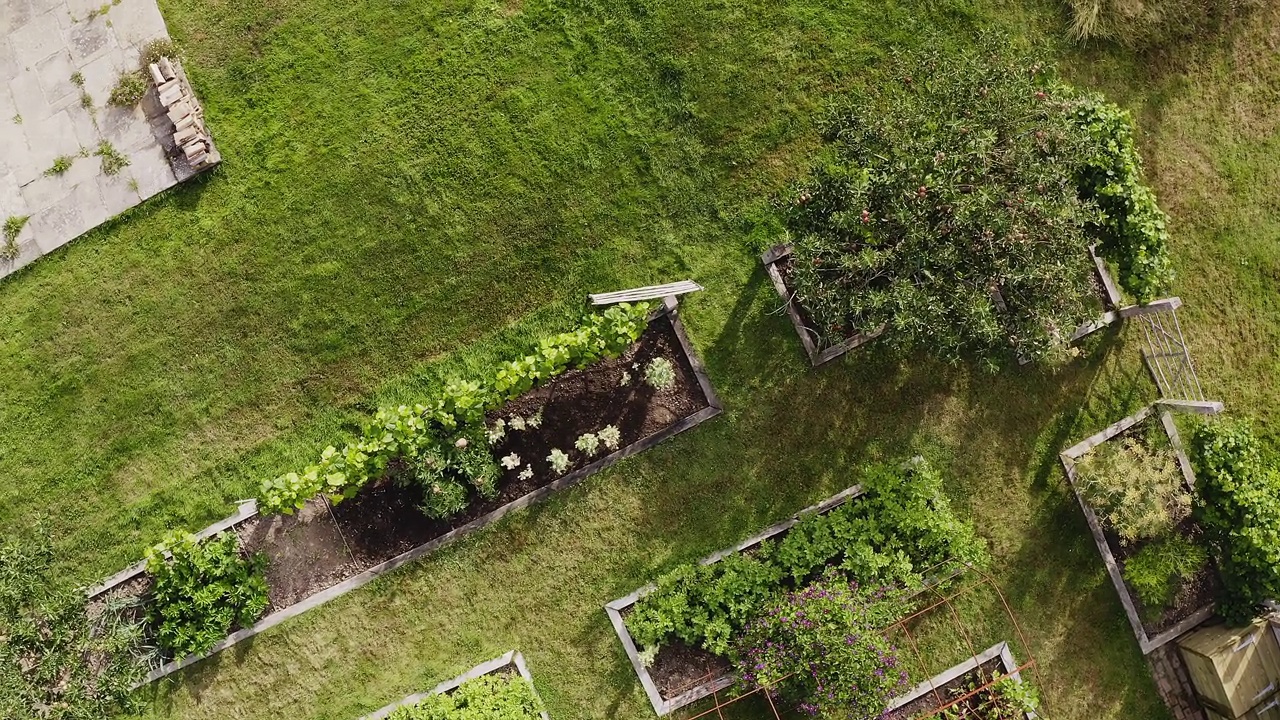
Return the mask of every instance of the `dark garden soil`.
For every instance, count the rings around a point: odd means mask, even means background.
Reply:
[[[602,445],[592,457],[574,447],[577,439],[585,433],[597,433],[607,426],[616,427],[622,434],[616,448],[622,448],[657,433],[710,405],[681,346],[669,317],[664,315],[651,322],[639,341],[618,358],[599,362],[585,368],[568,372],[510,402],[488,418],[491,424],[500,419],[508,426],[505,435],[491,448],[496,459],[516,454],[522,464],[512,469],[504,469],[503,483],[534,489],[558,477],[546,460],[554,448],[568,454],[571,462],[566,473],[578,469],[615,451]],[[673,386],[657,391],[644,381],[644,369],[657,357],[670,361],[676,373]],[[517,430],[511,429],[512,418],[526,419],[541,414],[540,426]],[[533,477],[522,481],[519,476],[532,466]]]
[[[884,716],[881,720],[915,720],[933,716],[937,711],[955,701],[960,700],[952,709],[959,711],[963,708],[968,713],[960,712],[959,716],[976,720],[985,720],[989,716],[982,713],[982,709],[989,703],[989,692],[984,690],[962,700],[967,695],[975,688],[983,686],[1004,674],[999,658],[993,658],[972,671],[941,686],[934,692],[929,692]],[[992,719],[1003,716],[989,715]]]
[[[1152,637],[1174,626],[1202,608],[1215,602],[1222,587],[1215,565],[1210,559],[1193,577],[1179,581],[1172,605],[1165,607],[1147,607],[1126,579],[1125,583],[1148,637]],[[1108,529],[1103,529],[1109,547],[1121,569],[1121,576],[1125,576],[1124,569],[1126,560],[1132,557],[1152,541],[1146,540],[1125,545],[1121,543],[1119,537]],[[1202,531],[1192,518],[1186,518],[1176,526],[1173,532],[1198,543],[1203,542]]]
[[[652,666],[648,668],[650,676],[662,697],[669,700],[691,689],[724,676],[732,671],[732,666],[727,660],[702,649],[691,647],[678,640],[661,646]]]
[[[563,477],[551,470],[545,458],[557,447],[572,458],[566,475],[614,452],[602,446],[591,459],[573,446],[579,436],[613,424],[621,433],[619,449],[648,438],[710,405],[681,346],[668,316],[663,315],[651,322],[637,343],[617,358],[600,361],[586,368],[566,372],[545,385],[528,392],[489,416],[490,423],[501,417],[541,415],[540,427],[508,432],[491,450],[496,459],[515,452],[521,459],[520,467],[503,471],[495,498],[485,499],[473,495],[471,504],[460,514],[445,520],[430,520],[418,508],[422,499],[420,487],[414,482],[402,485],[386,479],[362,490],[355,498],[332,506],[333,514],[359,570],[381,563],[462,526]],[[657,392],[643,382],[643,367],[658,356],[670,360],[675,370],[675,385]],[[534,467],[533,477],[520,477],[525,467]],[[621,383],[624,371],[633,377],[629,385]]]
[[[266,574],[269,590],[269,605],[266,614],[289,606],[362,570],[350,553],[324,499],[316,497],[293,515],[254,516],[236,528],[242,547],[247,553],[264,552],[268,559]]]

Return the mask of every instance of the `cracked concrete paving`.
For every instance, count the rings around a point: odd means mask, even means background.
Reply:
[[[121,73],[139,69],[142,49],[151,41],[168,37],[166,27],[155,0],[122,0],[103,6],[100,0],[0,0],[0,223],[11,217],[30,216],[17,238],[17,258],[0,261],[0,278],[13,272],[178,182],[142,107],[122,108],[108,105],[107,98]],[[92,155],[103,140],[128,159],[130,164],[112,177],[102,173],[101,158]],[[73,157],[70,169],[60,174],[49,173],[56,158]],[[77,72],[83,80],[83,88],[71,80]],[[90,98],[91,108],[82,106],[82,93]]]

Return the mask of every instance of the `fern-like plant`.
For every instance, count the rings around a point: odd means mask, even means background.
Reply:
[[[1124,542],[1163,536],[1189,514],[1191,500],[1171,447],[1131,436],[1105,442],[1078,461],[1076,485],[1087,503]]]

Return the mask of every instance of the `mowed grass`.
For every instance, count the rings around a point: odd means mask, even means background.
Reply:
[[[212,177],[155,201],[0,286],[0,514],[0,528],[11,531],[47,514],[66,573],[86,581],[131,562],[168,527],[196,528],[227,513],[263,477],[299,467],[380,403],[411,401],[454,374],[475,370],[570,321],[584,292],[692,277],[708,287],[681,311],[728,409],[726,415],[410,567],[243,644],[144,693],[149,718],[352,718],[513,648],[522,649],[554,718],[646,718],[652,713],[600,607],[675,565],[727,545],[856,481],[859,464],[921,452],[949,470],[949,495],[993,546],[993,574],[1025,634],[1051,718],[1162,718],[1165,714],[1056,459],[1056,451],[1156,397],[1139,363],[1136,328],[1094,342],[1090,357],[1058,374],[1030,368],[989,376],[918,357],[894,361],[869,350],[811,372],[758,262],[745,215],[804,166],[822,104],[895,45],[913,47],[929,27],[956,44],[992,24],[1061,49],[1070,76],[1132,107],[1141,120],[1151,177],[1171,213],[1184,324],[1209,394],[1276,427],[1278,217],[1271,192],[1276,172],[1274,17],[1261,14],[1222,38],[1198,43],[1184,66],[1063,48],[1057,7],[979,2],[634,2],[630,3],[176,2],[161,3],[205,102],[227,164]],[[1008,634],[1001,609],[990,602],[965,606],[964,623],[984,635]]]
[[[366,410],[377,386],[423,359],[450,352],[539,308],[576,306],[584,293],[688,276],[740,249],[741,210],[794,175],[813,139],[812,119],[830,93],[896,42],[913,43],[922,23],[952,30],[957,42],[971,33],[981,14],[964,2],[869,6],[858,12],[841,3],[683,3],[494,5],[453,2],[164,2],[167,21],[185,51],[227,163],[213,176],[153,202],[0,286],[0,473],[11,479],[0,492],[0,527],[16,527],[47,511],[68,568],[104,571],[127,560],[169,526],[197,524],[224,514],[229,503],[252,493],[259,479],[315,457],[315,443],[280,438]],[[244,455],[280,443],[280,454],[264,465],[245,465]]]

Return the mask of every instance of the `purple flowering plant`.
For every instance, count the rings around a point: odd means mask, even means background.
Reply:
[[[782,596],[765,606],[754,620],[747,625],[735,645],[735,663],[742,682],[749,687],[759,687],[799,704],[799,709],[809,715],[862,720],[881,717],[890,699],[907,689],[908,676],[884,630],[908,613],[907,592],[886,586],[864,587],[829,573],[811,585]]]

